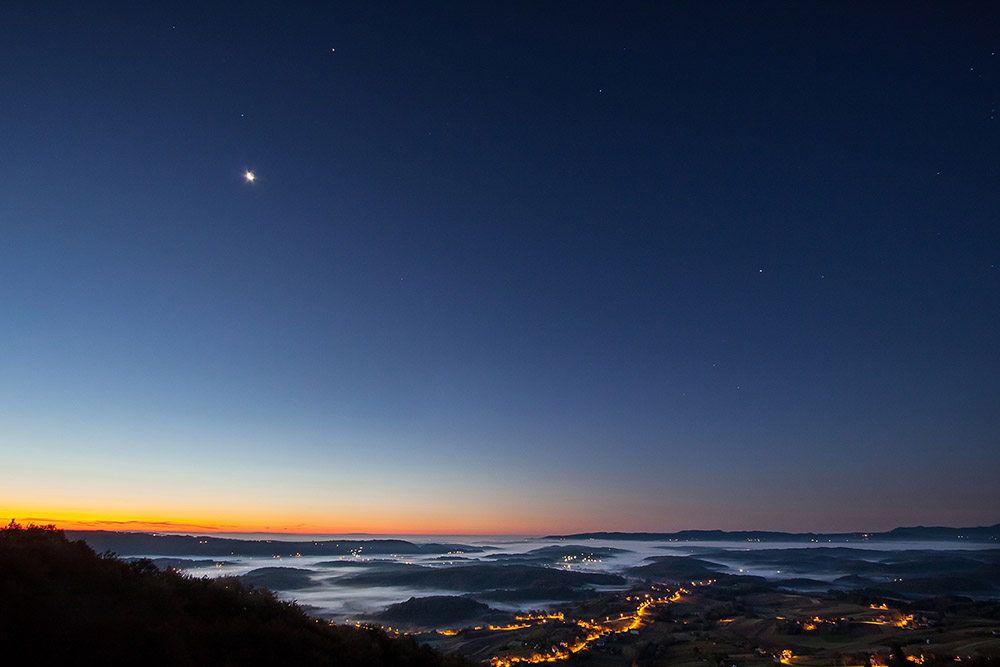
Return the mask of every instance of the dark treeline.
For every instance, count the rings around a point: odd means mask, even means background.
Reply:
[[[287,541],[283,540],[222,538],[204,535],[198,536],[105,531],[65,531],[70,540],[82,539],[98,552],[112,551],[121,555],[199,556],[223,557],[229,555],[250,557],[291,556],[298,554],[305,556],[341,556],[354,554],[373,555],[439,554],[481,552],[483,548],[466,545],[434,543],[418,544],[399,539]]]
[[[597,532],[547,536],[543,539],[586,539],[668,541],[738,541],[773,542],[829,542],[904,541],[953,541],[961,543],[978,542],[1000,543],[1000,523],[991,526],[969,527],[901,527],[885,532],[866,533],[862,532],[836,533],[796,533],[769,531],[688,530],[666,533],[634,532]]]
[[[83,541],[71,541],[53,527],[22,527],[13,523],[0,530],[0,626],[6,655],[29,656],[31,664],[70,661],[74,664],[206,665],[254,665],[258,664],[363,666],[462,667],[474,664],[460,657],[438,653],[407,638],[390,637],[380,630],[331,625],[308,617],[296,604],[278,600],[270,591],[244,585],[234,578],[206,579],[188,577],[172,570],[160,571],[149,559],[125,562],[112,555],[99,556]]]

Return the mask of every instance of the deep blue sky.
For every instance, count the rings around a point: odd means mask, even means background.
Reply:
[[[880,529],[911,523],[994,524],[1000,499],[1000,117],[1000,10],[987,3],[548,3],[133,3],[21,3],[5,11],[0,26],[0,448],[0,514],[200,522],[222,528],[469,531],[664,530],[685,528]]]

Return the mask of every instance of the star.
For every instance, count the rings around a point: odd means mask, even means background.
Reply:
[[[247,170],[244,175],[245,180],[249,183],[251,183],[255,181],[256,177],[253,171]]]

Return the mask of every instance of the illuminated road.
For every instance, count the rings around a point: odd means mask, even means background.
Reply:
[[[494,656],[489,663],[495,667],[510,667],[519,663],[532,664],[555,662],[567,659],[572,655],[588,649],[597,640],[615,634],[626,633],[638,628],[642,624],[644,615],[655,605],[667,604],[681,600],[683,596],[691,592],[684,588],[680,588],[668,596],[652,597],[647,593],[639,599],[634,613],[607,619],[603,622],[596,622],[592,619],[570,621],[580,627],[585,633],[584,638],[570,646],[561,648],[549,653],[535,653],[528,656]],[[553,619],[565,620],[562,613],[535,617],[516,617],[520,623],[517,628],[548,622]],[[704,582],[692,582],[692,586],[713,584],[712,580]],[[514,629],[513,627],[497,629]]]

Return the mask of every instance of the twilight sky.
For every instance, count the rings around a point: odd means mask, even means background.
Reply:
[[[74,525],[314,532],[549,532],[684,529],[877,530],[912,524],[995,524],[1000,497],[1000,9],[991,3],[652,2],[242,3],[19,2],[3,11],[0,44],[0,517]]]

